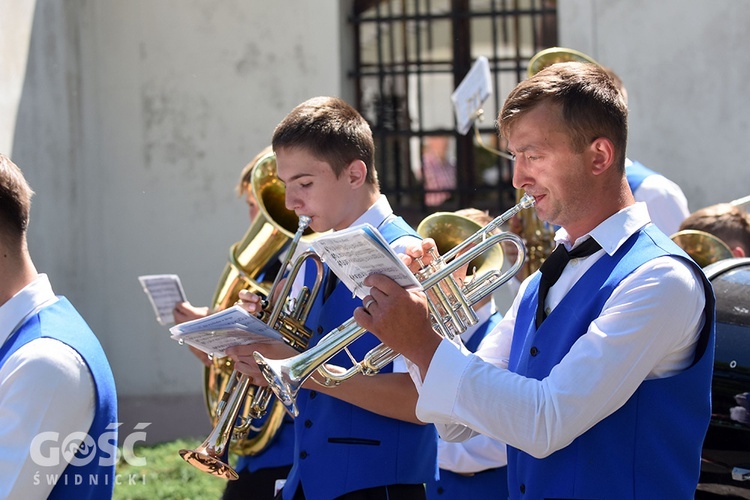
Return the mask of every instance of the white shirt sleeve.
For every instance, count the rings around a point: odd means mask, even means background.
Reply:
[[[87,433],[94,417],[95,390],[93,380],[87,365],[76,351],[67,345],[54,339],[42,338],[34,340],[23,346],[7,359],[0,370],[0,463],[0,498],[45,498],[52,489],[55,483],[46,479],[62,473],[68,464],[61,458],[55,466],[39,465],[39,455],[53,462],[63,454],[52,447],[61,448],[67,437],[75,432]],[[31,444],[43,432],[54,432],[60,437],[56,440],[42,444],[38,452]]]
[[[645,264],[622,281],[605,304],[602,312],[548,376],[540,381],[507,371],[507,364],[517,303],[484,341],[475,355],[459,351],[443,341],[436,351],[421,388],[417,408],[417,417],[424,422],[435,422],[442,437],[452,441],[464,439],[478,432],[525,451],[538,459],[562,448],[623,405],[632,395],[644,379],[670,376],[688,366],[704,319],[705,298],[702,283],[687,265],[675,265],[672,257],[660,257]],[[667,311],[681,311],[675,315]]]
[[[458,473],[475,473],[507,465],[507,456],[506,445],[483,435],[476,435],[471,438],[462,442],[447,442],[443,440],[438,440],[438,465],[442,469]]]
[[[664,233],[669,236],[678,231],[680,225],[690,213],[687,200],[681,189],[677,184],[663,176],[657,174],[646,177],[634,193],[635,200],[646,203],[652,222]]]

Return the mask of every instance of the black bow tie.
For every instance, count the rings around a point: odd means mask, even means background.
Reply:
[[[536,327],[538,328],[546,317],[544,306],[547,294],[550,288],[554,285],[561,275],[568,262],[572,259],[585,257],[591,255],[602,248],[593,238],[590,237],[570,252],[560,243],[540,267],[541,276],[538,294],[538,300],[536,316]]]

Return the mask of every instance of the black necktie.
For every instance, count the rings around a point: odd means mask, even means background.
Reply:
[[[571,259],[585,257],[590,255],[602,248],[593,238],[590,237],[570,252],[560,243],[540,267],[541,276],[538,294],[538,302],[536,316],[536,326],[538,328],[546,317],[544,306],[548,290],[554,285],[561,275],[564,268]]]

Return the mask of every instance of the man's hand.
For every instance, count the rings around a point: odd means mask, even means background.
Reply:
[[[189,302],[181,302],[176,305],[173,310],[173,314],[176,324],[180,324],[189,321],[205,317],[209,314],[209,307],[198,307],[194,306]]]
[[[431,238],[425,238],[417,245],[407,248],[405,254],[400,254],[399,256],[404,264],[408,267],[412,273],[416,273],[423,267],[428,265],[433,261],[432,252],[433,249],[437,255],[437,247],[435,241]]]
[[[238,295],[239,299],[236,305],[238,305],[250,313],[256,315],[261,312],[262,308],[262,297],[253,293],[248,290],[241,290]]]
[[[441,340],[440,336],[433,331],[425,294],[421,292],[408,292],[394,281],[384,275],[371,275],[365,279],[364,283],[371,287],[370,294],[363,299],[363,306],[354,310],[354,319],[361,326],[374,334],[383,342],[395,351],[400,353],[418,366],[423,377],[426,373],[434,353]]]

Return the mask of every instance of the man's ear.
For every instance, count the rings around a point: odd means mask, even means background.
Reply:
[[[593,141],[589,147],[589,152],[591,153],[592,163],[592,172],[594,175],[598,175],[608,170],[612,165],[615,159],[613,142],[605,137],[599,137]]]
[[[350,185],[353,189],[361,187],[365,183],[367,175],[367,168],[365,164],[362,160],[357,159],[352,161],[345,169],[345,174]]]

